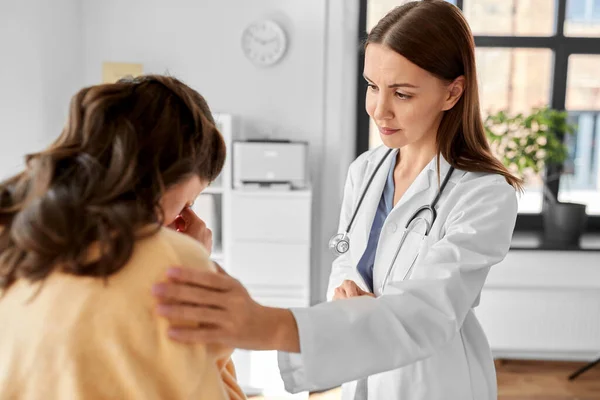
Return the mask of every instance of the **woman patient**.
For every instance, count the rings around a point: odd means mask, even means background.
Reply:
[[[190,265],[216,270],[209,258],[209,251],[198,241],[168,228],[182,214],[197,218],[187,207],[221,171],[225,158],[225,145],[204,99],[196,92],[174,78],[159,76],[144,77],[86,88],[77,93],[72,100],[68,122],[62,134],[47,150],[27,156],[26,170],[0,184],[0,399],[22,400],[167,399],[243,399],[230,359],[231,349],[199,345],[191,347],[177,344],[167,337],[168,322],[157,316],[150,288],[172,265]]]

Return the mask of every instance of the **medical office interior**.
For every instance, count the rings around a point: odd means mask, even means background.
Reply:
[[[194,210],[204,219],[215,235],[212,258],[243,283],[258,302],[283,307],[304,307],[324,301],[332,259],[327,242],[336,231],[347,167],[359,154],[380,144],[379,134],[365,114],[360,42],[377,20],[405,0],[0,0],[0,178],[5,178],[22,168],[25,154],[46,147],[63,129],[70,97],[82,87],[142,73],[170,74],[182,80],[206,97],[228,146],[226,166],[218,179],[194,202]],[[600,0],[453,0],[469,21],[475,38],[482,112],[489,125],[500,115],[533,115],[540,106],[565,112],[574,132],[560,136],[569,153],[560,166],[519,169],[525,155],[513,156],[510,167],[526,175],[526,188],[519,200],[519,214],[512,245],[506,259],[491,269],[476,313],[486,333],[496,359],[500,399],[600,399],[600,365],[592,364],[600,355]],[[338,388],[319,393],[286,394],[278,370],[275,352],[236,351],[233,356],[241,385],[249,397],[339,399]],[[584,204],[574,211],[560,208],[556,201]],[[551,212],[566,216],[562,220]]]

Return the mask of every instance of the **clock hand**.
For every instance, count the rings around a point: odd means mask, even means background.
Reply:
[[[249,33],[249,34],[252,39],[253,40],[263,45],[268,43],[266,41],[262,39],[258,36],[253,33]]]

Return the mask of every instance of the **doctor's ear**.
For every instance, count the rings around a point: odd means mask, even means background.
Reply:
[[[463,94],[465,89],[465,80],[464,76],[459,76],[447,86],[447,92],[446,97],[444,101],[443,110],[444,111],[450,110],[456,104]]]

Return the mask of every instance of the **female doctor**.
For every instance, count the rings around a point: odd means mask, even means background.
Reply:
[[[343,399],[486,400],[497,399],[495,368],[488,343],[474,312],[490,267],[502,260],[508,251],[517,213],[516,191],[521,184],[491,153],[484,134],[477,88],[473,36],[459,8],[440,0],[425,0],[406,4],[391,11],[371,31],[366,42],[364,77],[368,83],[365,108],[379,128],[384,145],[360,156],[349,168],[338,234],[329,245],[339,255],[333,264],[328,293],[329,302],[309,308],[288,310],[261,306],[252,300],[242,285],[230,276],[180,268],[170,270],[171,283],[160,287],[160,300],[172,306],[162,309],[161,314],[174,321],[184,319],[197,323],[197,328],[169,331],[172,339],[187,343],[218,342],[239,348],[259,350],[279,350],[279,368],[288,392],[326,389],[343,384]]]

